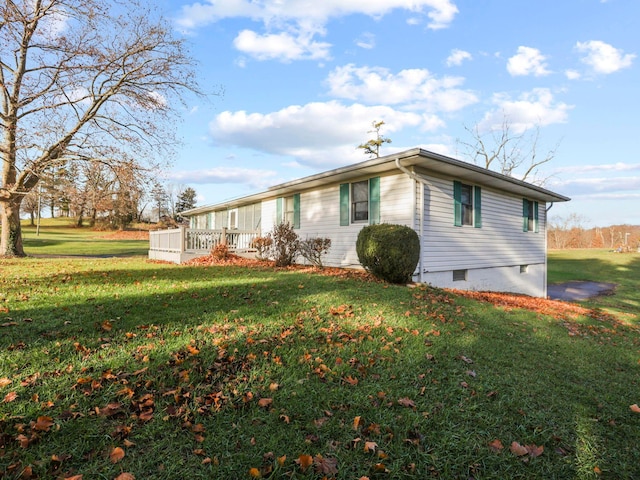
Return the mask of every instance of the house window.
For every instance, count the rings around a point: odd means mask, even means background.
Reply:
[[[480,229],[482,225],[481,216],[481,188],[478,186],[471,186],[455,180],[453,184],[454,196],[454,226],[473,226]]]
[[[300,228],[300,194],[299,193],[286,197],[279,197],[276,201],[276,215],[278,223],[288,223],[295,229]]]
[[[357,182],[351,184],[351,222],[361,222],[368,221],[369,217],[369,183],[367,179],[366,181]]]
[[[523,232],[539,232],[539,206],[538,202],[529,200],[527,199],[523,199],[523,212],[522,216],[523,220]]]
[[[472,197],[473,187],[469,185],[462,184],[461,187],[461,214],[462,216],[461,221],[462,225],[473,225],[473,220],[472,216],[473,212],[473,202]]]
[[[288,223],[293,226],[294,222],[294,196],[284,197],[284,204],[283,221]]]
[[[231,209],[233,210],[229,210],[228,217],[228,228],[231,229],[237,229],[238,227],[238,210],[236,209]]]
[[[340,195],[340,225],[344,226],[354,223],[364,223],[375,224],[380,222],[380,177],[375,177],[370,179],[349,184],[341,184],[339,189]]]

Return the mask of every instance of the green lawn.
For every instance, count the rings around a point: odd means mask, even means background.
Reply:
[[[374,479],[431,478],[456,479],[640,479],[640,415],[629,408],[640,401],[640,333],[630,308],[618,320],[608,317],[554,318],[526,311],[501,309],[433,289],[392,286],[307,272],[241,267],[194,267],[152,263],[140,258],[106,259],[0,259],[0,476],[7,478],[56,478],[113,479],[127,472],[139,479],[219,478]],[[598,255],[600,276],[610,271],[617,275],[606,280],[631,284],[638,258]],[[557,280],[574,270],[574,277],[594,261],[553,253],[550,262],[551,277]],[[615,305],[592,303],[615,311],[638,298],[625,287]]]
[[[63,218],[54,219],[42,219],[42,223],[38,232],[35,226],[31,226],[28,222],[24,222],[22,227],[23,233],[24,250],[27,255],[72,255],[79,256],[92,255],[115,256],[131,256],[148,255],[149,242],[145,240],[124,240],[114,241],[103,238],[113,233],[112,231],[96,231],[87,227],[73,228],[73,219]]]
[[[589,306],[596,308],[602,308],[612,312],[634,316],[640,312],[640,253],[615,253],[605,249],[578,249],[574,250],[554,251],[549,252],[548,267],[549,283],[559,283],[573,280],[606,282],[617,284],[616,294],[612,296],[603,296],[584,303]]]

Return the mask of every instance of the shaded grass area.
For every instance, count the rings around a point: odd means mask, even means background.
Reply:
[[[302,272],[240,267],[189,267],[152,263],[137,259],[98,260],[30,259],[0,261],[0,400],[0,470],[6,478],[19,478],[26,470],[36,478],[114,478],[126,471],[138,478],[342,478],[435,478],[462,479],[637,478],[640,474],[640,416],[628,408],[639,401],[640,335],[633,326],[610,325],[587,335],[569,336],[567,322],[592,322],[586,319],[559,319],[517,310],[509,312],[433,289],[392,286]],[[513,443],[544,448],[540,454],[517,456],[508,447]],[[117,447],[125,453],[121,460],[111,455]]]
[[[140,256],[148,254],[149,244],[148,240],[115,240],[103,238],[114,232],[106,231],[97,231],[87,227],[78,228],[73,226],[73,219],[65,218],[57,218],[53,219],[43,219],[39,230],[25,222],[22,227],[24,250],[27,255],[88,256],[94,255],[99,256]]]

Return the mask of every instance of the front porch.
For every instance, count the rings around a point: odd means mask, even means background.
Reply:
[[[253,240],[260,235],[260,230],[240,230],[223,228],[215,230],[207,229],[194,229],[183,227],[173,229],[149,231],[149,259],[167,261],[180,264],[195,258],[208,255],[212,249],[221,244],[226,244],[231,252],[237,254],[246,254],[254,251],[251,247]]]

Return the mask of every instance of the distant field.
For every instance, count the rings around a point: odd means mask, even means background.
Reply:
[[[28,222],[23,223],[23,237],[25,254],[32,255],[115,256],[132,256],[147,255],[149,246],[148,237],[145,231],[127,231],[120,234],[112,231],[97,231],[87,227],[78,228],[74,226],[73,219],[57,219],[42,219],[38,235],[35,226],[30,226]],[[139,239],[147,237],[143,240]]]
[[[640,313],[640,253],[614,253],[605,249],[577,249],[573,250],[553,250],[548,253],[548,283],[560,283],[570,281],[595,281],[613,283],[618,285],[615,295],[598,297],[584,303],[590,306],[632,315]]]

